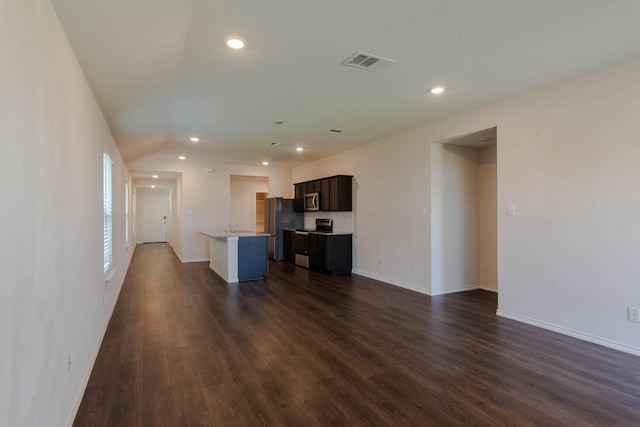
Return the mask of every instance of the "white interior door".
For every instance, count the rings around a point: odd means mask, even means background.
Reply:
[[[167,242],[167,199],[162,197],[143,196],[143,243],[162,242]]]

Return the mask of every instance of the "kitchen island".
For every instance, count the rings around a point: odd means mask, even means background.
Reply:
[[[199,231],[210,238],[210,268],[224,280],[228,283],[234,283],[242,281],[263,279],[264,274],[268,271],[267,248],[267,240],[268,234],[263,234],[247,232],[221,232]]]

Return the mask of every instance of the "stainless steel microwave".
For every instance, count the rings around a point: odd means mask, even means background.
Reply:
[[[304,210],[307,211],[318,211],[320,206],[319,197],[319,193],[317,192],[313,192],[315,193],[308,193],[304,195]]]

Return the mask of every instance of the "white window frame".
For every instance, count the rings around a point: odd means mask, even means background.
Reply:
[[[105,151],[103,154],[103,207],[104,231],[103,235],[104,239],[104,273],[106,277],[108,275],[113,266],[113,162],[110,156]]]
[[[130,238],[129,227],[129,185],[128,181],[125,181],[125,243],[128,247]]]

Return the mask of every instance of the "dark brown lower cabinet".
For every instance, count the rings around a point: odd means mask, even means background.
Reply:
[[[316,233],[310,233],[309,238],[309,267],[337,274],[350,274],[352,269],[352,234],[336,235],[331,235]]]
[[[295,235],[295,231],[285,230],[283,232],[283,256],[286,261],[294,262],[295,258],[295,253],[293,241],[293,236]]]

